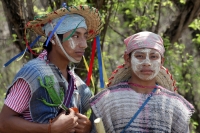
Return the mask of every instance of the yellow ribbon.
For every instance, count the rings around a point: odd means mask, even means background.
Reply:
[[[21,60],[24,56],[26,52],[27,47],[24,51],[23,55],[21,57],[17,58],[17,60],[15,61],[17,61]]]
[[[37,53],[43,49],[43,47],[39,47],[31,49],[37,51]],[[24,56],[26,52],[26,49],[28,48],[26,48],[22,56],[18,58],[17,57],[17,61],[21,60]]]
[[[103,72],[105,87],[107,85],[108,81],[107,73],[106,72],[104,64],[103,55],[102,57],[102,62]]]

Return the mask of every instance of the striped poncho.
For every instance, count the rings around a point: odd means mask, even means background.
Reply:
[[[136,118],[126,130],[125,132],[138,133],[186,133],[188,130],[189,121],[191,116],[194,111],[194,109],[192,105],[180,95],[163,88],[158,87],[162,89],[157,93],[154,93],[150,100]],[[150,94],[144,94],[138,93],[131,89],[127,82],[123,82],[102,91],[92,98],[90,102],[95,117],[101,117],[103,121],[106,133],[120,133],[138,110]]]

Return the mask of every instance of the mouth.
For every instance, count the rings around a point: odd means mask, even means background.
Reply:
[[[74,53],[78,54],[77,55],[82,57],[83,56],[85,52],[79,51]]]
[[[151,70],[141,70],[140,72],[144,74],[145,75],[150,75],[155,71]]]

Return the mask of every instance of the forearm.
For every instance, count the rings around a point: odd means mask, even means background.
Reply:
[[[34,123],[24,119],[19,116],[19,114],[14,111],[10,108],[8,106],[4,105],[0,114],[0,132],[3,133],[35,133],[47,133],[48,131],[48,124],[44,124]]]
[[[42,124],[30,122],[26,120],[24,120],[24,119],[17,116],[12,116],[6,120],[2,121],[4,122],[1,121],[0,132],[3,133],[9,133],[13,132],[18,133],[48,133],[48,128],[49,124]]]

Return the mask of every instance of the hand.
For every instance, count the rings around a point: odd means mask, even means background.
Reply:
[[[75,133],[89,133],[91,130],[91,122],[90,121],[86,116],[79,113],[76,113],[77,118],[78,116],[78,121],[77,119],[78,124],[75,128]]]
[[[75,132],[75,128],[78,124],[77,122],[78,118],[75,114],[75,112],[71,109],[69,109],[70,113],[67,115],[65,115],[65,111],[64,111],[57,116],[53,121],[51,125],[51,132],[54,133],[71,133]]]

